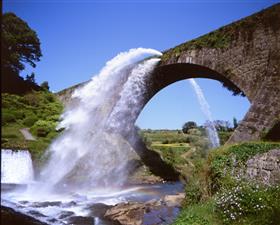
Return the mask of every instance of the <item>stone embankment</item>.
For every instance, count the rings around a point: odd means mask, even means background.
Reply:
[[[274,149],[262,154],[258,154],[256,155],[252,158],[247,161],[245,175],[248,179],[260,182],[267,185],[273,185],[280,184],[280,149]]]

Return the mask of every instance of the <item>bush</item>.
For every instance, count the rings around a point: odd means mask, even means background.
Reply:
[[[193,121],[189,121],[187,122],[183,125],[182,130],[184,133],[188,133],[189,130],[197,127],[197,124]]]
[[[196,204],[196,203],[200,202],[201,198],[202,198],[201,185],[201,184],[198,179],[196,179],[192,178],[187,184],[185,190],[186,195],[185,200],[185,204],[188,205]]]
[[[37,131],[36,135],[39,137],[46,137],[48,133],[48,131],[44,128],[39,128],[41,127],[37,128],[36,133]]]
[[[213,213],[214,205],[212,201],[208,201],[210,202],[200,203],[195,205],[187,206],[187,208],[182,209],[179,216],[176,219],[174,223],[171,224],[176,225],[217,225],[222,224],[215,218],[215,214]]]
[[[1,124],[4,125],[9,123],[17,121],[16,120],[16,119],[15,115],[11,112],[3,111],[2,113],[2,117]]]
[[[23,121],[23,124],[28,127],[32,127],[34,123],[38,120],[37,116],[30,114],[28,115],[27,116]]]
[[[20,120],[25,118],[25,114],[24,111],[16,111],[15,110],[14,115],[17,120],[19,119]]]
[[[42,120],[39,120],[32,126],[31,131],[37,135],[35,136],[42,137],[46,137],[48,133],[54,130],[55,130],[56,124],[55,122]]]
[[[280,187],[266,187],[248,183],[243,182],[242,184],[240,182],[230,189],[222,190],[222,192],[215,197],[215,206],[216,210],[223,219],[224,224],[229,224],[236,221],[242,224],[249,224],[245,221],[256,221],[252,224],[265,225],[274,225],[278,221],[278,217],[280,212]]]
[[[39,93],[37,92],[34,92],[26,94],[23,98],[23,102],[28,105],[33,106],[39,106],[39,105],[42,100],[40,97]]]
[[[221,146],[222,145],[225,144],[228,139],[229,139],[232,134],[232,132],[225,131],[222,131],[218,132],[218,133],[220,141]]]

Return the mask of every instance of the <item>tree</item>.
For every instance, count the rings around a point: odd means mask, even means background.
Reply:
[[[197,127],[197,124],[193,121],[189,121],[187,122],[183,125],[182,130],[184,133],[187,133],[189,130]]]
[[[26,78],[26,80],[32,83],[35,83],[35,75],[33,71],[31,74],[32,75],[27,75]]]
[[[227,132],[225,131],[230,131],[232,130],[231,125],[229,121],[220,120],[217,120],[213,121],[215,127],[217,131],[222,131]]]
[[[233,128],[236,129],[238,125],[237,119],[234,117],[233,120]]]
[[[40,47],[40,42],[35,31],[30,28],[27,23],[18,17],[13,13],[5,13],[2,17],[2,39],[1,50],[2,72],[7,73],[15,73],[18,75],[20,71],[25,68],[24,63],[29,63],[32,67],[36,67],[35,61],[36,62],[40,61],[40,58],[42,55]]]
[[[48,90],[49,92],[49,85],[47,81],[43,81],[45,82],[41,82],[43,83],[40,85],[44,90]]]

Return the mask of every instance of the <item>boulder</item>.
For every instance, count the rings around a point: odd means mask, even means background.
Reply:
[[[16,211],[14,209],[7,207],[1,205],[1,224],[4,225],[47,225],[47,224],[36,219],[32,217]]]
[[[166,195],[163,199],[157,200],[153,200],[142,203],[140,202],[134,202],[122,203],[118,204],[106,211],[104,217],[118,222],[123,225],[159,225],[165,223],[171,223],[179,211],[179,208],[185,196],[184,192],[174,195]]]

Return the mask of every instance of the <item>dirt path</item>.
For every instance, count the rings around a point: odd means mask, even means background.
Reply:
[[[26,139],[24,140],[29,140],[33,141],[37,139],[34,137],[33,136],[29,131],[29,128],[23,128],[21,129],[20,130],[20,131],[24,137]]]

